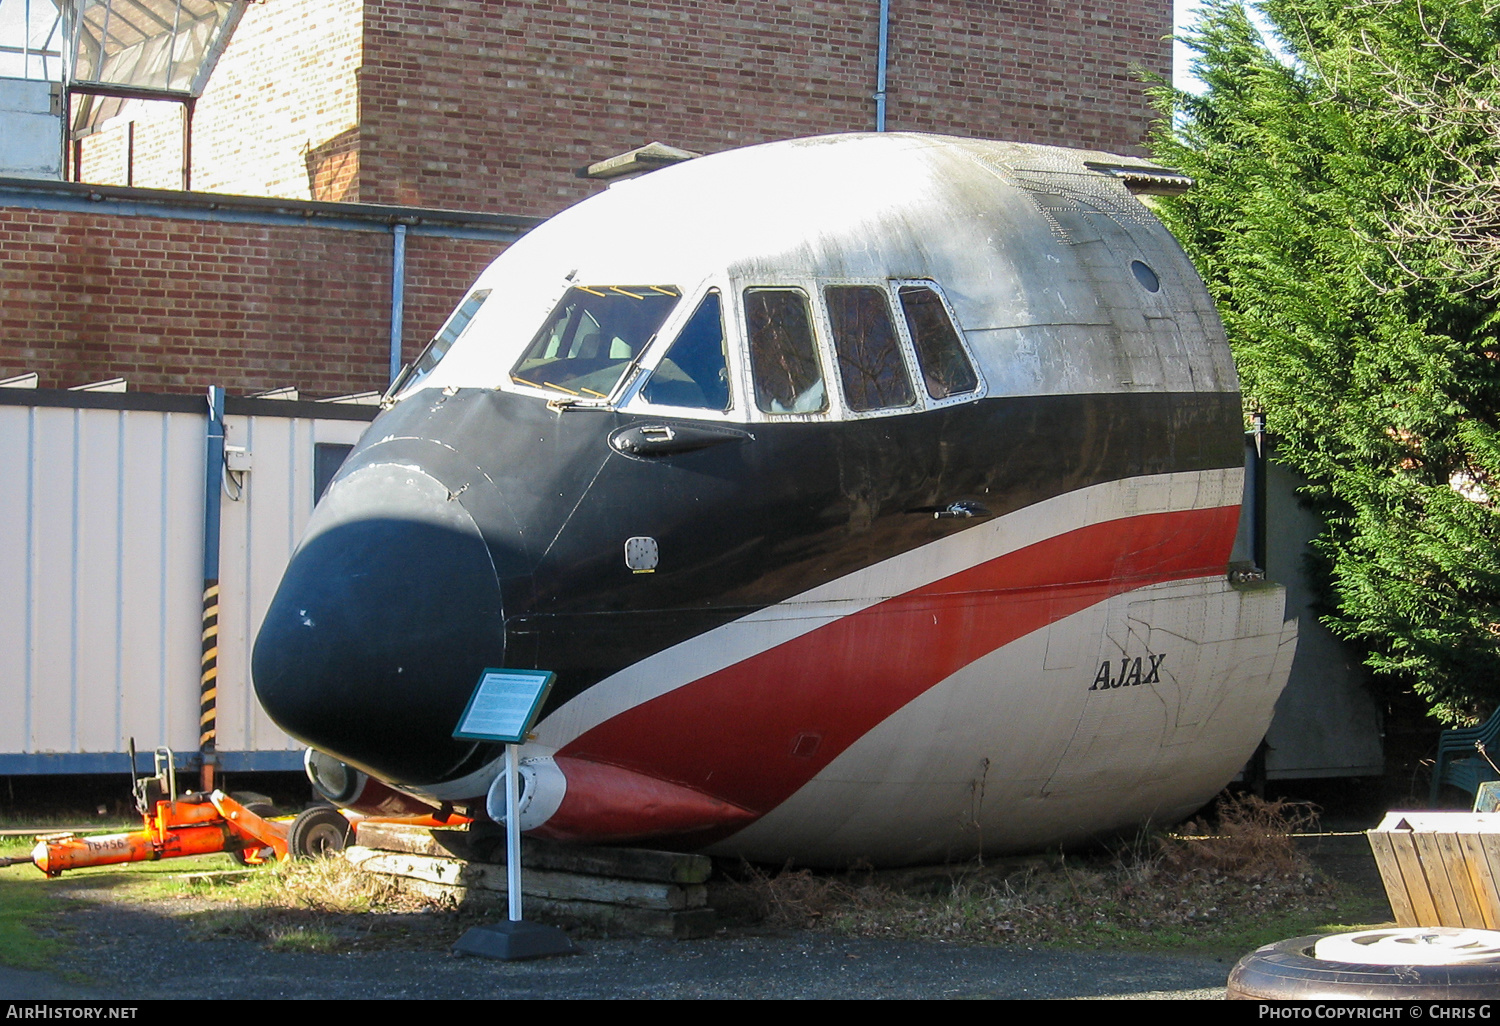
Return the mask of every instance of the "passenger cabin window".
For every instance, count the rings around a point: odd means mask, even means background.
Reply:
[[[680,298],[679,290],[671,286],[641,285],[619,286],[595,285],[571,287],[510,373],[514,382],[584,398],[607,399],[624,373],[647,346]]]
[[[977,388],[978,379],[940,296],[934,288],[908,285],[899,288],[899,297],[924,379],[926,390],[932,399],[943,399],[973,391]]]
[[[744,299],[751,368],[757,406],[762,411],[775,414],[821,412],[827,408],[827,397],[813,332],[807,294],[799,289],[760,288],[745,290]]]
[[[464,332],[481,307],[491,294],[491,289],[475,290],[463,300],[413,363],[408,366],[391,386],[387,394],[394,395],[430,374],[456,341]]]
[[[913,405],[916,398],[894,325],[884,289],[867,286],[828,286],[824,292],[830,320],[844,395],[850,409],[857,412],[891,409]]]
[[[726,411],[730,405],[729,379],[720,293],[713,289],[703,299],[687,323],[673,341],[640,393],[645,401],[654,404],[699,409]]]

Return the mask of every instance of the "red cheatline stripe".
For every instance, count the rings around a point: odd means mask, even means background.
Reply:
[[[1117,594],[1158,583],[1225,573],[1237,525],[1238,506],[1145,515],[1092,525],[1042,541],[850,615],[634,707],[583,733],[557,754],[618,766],[696,789],[763,814],[785,800],[870,729],[957,670],[1020,637]],[[1079,679],[1082,690],[1092,681],[1091,671]]]

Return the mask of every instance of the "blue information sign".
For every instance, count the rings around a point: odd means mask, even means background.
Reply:
[[[511,744],[522,744],[535,721],[555,679],[555,674],[549,671],[485,668],[454,733],[455,738],[496,741]]]

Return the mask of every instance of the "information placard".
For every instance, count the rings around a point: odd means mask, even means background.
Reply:
[[[485,668],[453,735],[458,738],[522,744],[535,721],[555,679],[551,671]]]

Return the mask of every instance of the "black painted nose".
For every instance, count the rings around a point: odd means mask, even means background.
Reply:
[[[474,743],[450,737],[484,667],[505,665],[500,588],[490,554],[472,517],[444,484],[410,465],[378,464],[363,467],[336,483],[320,503],[272,601],[255,643],[251,670],[257,695],[272,720],[297,739],[390,782],[432,784],[454,776],[474,750]]]

